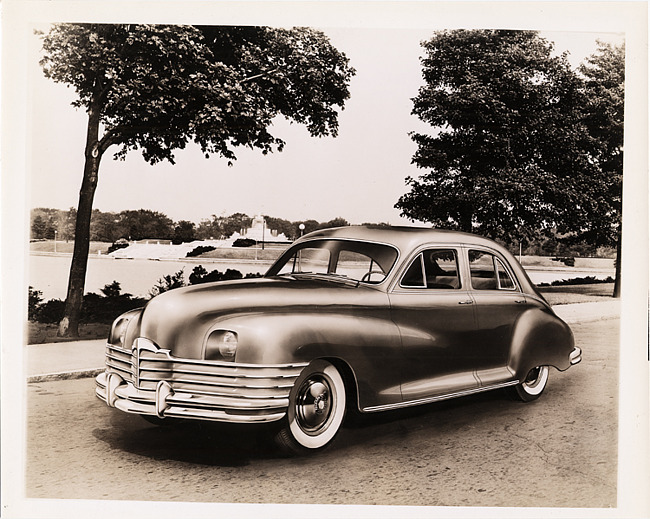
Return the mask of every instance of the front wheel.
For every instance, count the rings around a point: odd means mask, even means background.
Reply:
[[[339,430],[344,419],[346,406],[346,395],[344,382],[338,370],[329,362],[322,360],[316,360],[306,367],[296,381],[290,393],[289,400],[289,406],[284,426],[277,434],[276,441],[283,449],[295,454],[299,454],[316,451],[325,447],[332,441]]]
[[[529,402],[539,398],[547,385],[549,374],[549,366],[538,366],[529,371],[524,381],[511,388],[511,393],[513,397],[525,402]]]

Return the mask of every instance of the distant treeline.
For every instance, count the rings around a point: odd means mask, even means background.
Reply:
[[[190,242],[195,240],[224,239],[251,226],[253,218],[243,213],[235,213],[229,216],[213,216],[203,220],[197,225],[191,221],[182,220],[175,222],[163,213],[144,209],[116,212],[104,212],[94,209],[91,221],[91,241],[114,243],[122,238],[131,241],[146,239],[170,240],[174,243]],[[75,209],[64,210],[45,208],[36,208],[31,211],[31,238],[35,240],[49,239],[74,240],[76,213]],[[271,230],[284,235],[291,240],[298,238],[301,234],[300,224],[304,225],[303,234],[319,229],[351,225],[344,218],[338,218],[325,222],[319,222],[315,220],[292,221],[264,215],[271,239]]]
[[[91,241],[114,243],[118,240],[136,241],[146,239],[169,240],[173,243],[182,243],[197,240],[224,239],[251,226],[253,218],[243,213],[235,213],[229,216],[212,216],[196,225],[192,222],[184,220],[175,222],[163,213],[144,209],[123,211],[118,213],[101,211],[94,209],[91,222]],[[73,207],[67,211],[45,208],[36,208],[31,211],[31,236],[33,240],[55,239],[55,231],[58,240],[74,240],[74,232],[76,211]],[[526,255],[580,257],[615,257],[615,249],[606,247],[597,247],[584,243],[568,243],[559,234],[522,244],[522,253]],[[302,221],[293,221],[264,215],[270,239],[272,230],[284,235],[291,241],[305,234],[320,229],[350,225],[348,221],[339,217],[326,222],[319,222],[313,219]],[[519,251],[519,243],[504,244],[516,255]],[[300,229],[300,224],[304,225],[304,230]],[[383,223],[374,225],[389,225]]]

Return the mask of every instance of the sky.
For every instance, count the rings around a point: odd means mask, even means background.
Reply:
[[[303,126],[277,118],[270,132],[286,140],[285,150],[264,156],[259,151],[240,148],[233,167],[217,155],[206,160],[195,145],[176,152],[176,164],[163,163],[152,166],[144,161],[139,151],[130,152],[125,161],[113,161],[112,154],[117,148],[109,149],[102,159],[94,207],[104,212],[143,208],[162,212],[174,220],[189,220],[197,223],[212,216],[242,212],[250,215],[263,214],[295,221],[310,219],[327,221],[340,216],[352,223],[385,222],[395,225],[411,223],[393,206],[407,190],[405,178],[423,173],[410,163],[416,148],[408,133],[414,131],[425,132],[431,130],[411,114],[412,101],[421,85],[420,42],[431,37],[432,29],[318,27],[328,36],[335,47],[346,54],[357,72],[350,84],[351,96],[339,114],[339,137],[312,138]],[[82,173],[86,114],[69,106],[74,99],[73,90],[44,78],[38,63],[40,41],[34,35],[30,84],[31,112],[29,175],[30,207],[51,207],[61,209],[76,207]],[[584,32],[543,32],[543,37],[555,42],[558,53],[568,49],[573,66],[596,50],[596,39],[618,42],[623,40],[623,34]]]

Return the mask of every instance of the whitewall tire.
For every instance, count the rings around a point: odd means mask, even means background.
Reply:
[[[344,420],[346,405],[346,394],[344,382],[338,370],[329,362],[322,360],[316,360],[306,367],[297,379],[290,393],[289,406],[285,423],[277,436],[277,441],[282,448],[293,453],[312,452],[324,448],[331,443],[338,432]]]
[[[517,385],[513,387],[513,396],[522,401],[529,402],[540,397],[547,385],[549,376],[549,366],[539,366],[530,370],[523,381]]]

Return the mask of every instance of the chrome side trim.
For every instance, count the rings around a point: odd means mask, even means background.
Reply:
[[[362,409],[362,412],[375,412],[402,408],[426,404],[455,398],[483,392],[491,390],[503,388],[519,384],[519,380],[514,380],[512,381],[461,391],[424,398],[410,401],[384,405],[367,407]]]

